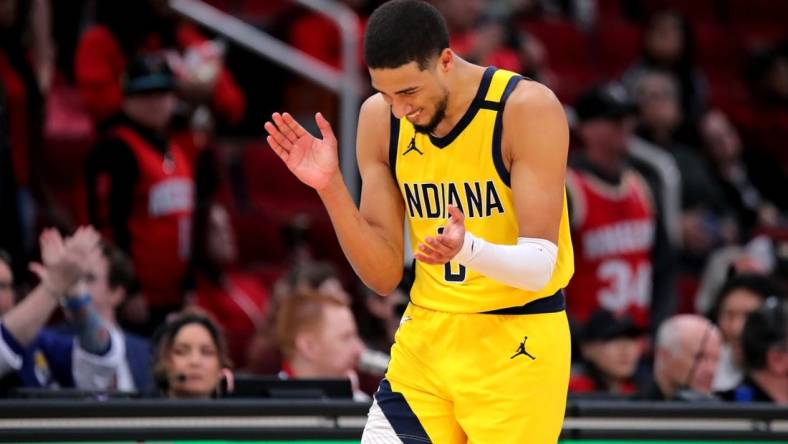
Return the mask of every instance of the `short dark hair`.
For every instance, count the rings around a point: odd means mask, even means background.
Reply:
[[[370,16],[364,36],[364,54],[368,67],[374,69],[399,67],[415,61],[422,71],[428,68],[428,62],[441,53],[444,49],[449,47],[449,35],[445,20],[436,8],[421,0],[391,0],[378,7]]]
[[[722,287],[719,291],[707,316],[713,323],[718,324],[720,312],[724,303],[730,294],[737,290],[743,289],[755,294],[764,300],[770,296],[782,294],[784,291],[779,283],[770,277],[756,274],[742,274],[731,277]]]
[[[123,251],[111,244],[103,242],[101,247],[102,249],[102,254],[107,261],[107,281],[110,289],[123,288],[126,292],[127,296],[133,293],[136,289],[136,281],[134,268],[129,258]]]
[[[767,299],[761,307],[748,315],[742,334],[742,344],[745,366],[749,370],[757,370],[764,369],[767,365],[767,355],[770,349],[775,346],[788,347],[788,303],[776,295]]]

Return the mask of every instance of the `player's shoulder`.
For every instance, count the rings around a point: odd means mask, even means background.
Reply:
[[[381,93],[375,93],[366,99],[363,103],[360,110],[360,117],[363,122],[367,122],[374,125],[386,124],[390,120],[391,108],[389,104],[385,100]]]
[[[509,97],[506,102],[506,111],[510,114],[514,114],[521,117],[532,117],[543,116],[547,113],[561,111],[559,112],[564,113],[562,104],[550,88],[536,81],[528,79],[522,79],[517,85]]]

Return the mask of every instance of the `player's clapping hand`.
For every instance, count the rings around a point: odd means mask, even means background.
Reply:
[[[448,209],[450,217],[440,233],[434,237],[429,236],[425,238],[424,243],[419,244],[418,251],[414,255],[416,259],[429,264],[443,264],[450,261],[459,252],[463,245],[465,235],[464,216],[462,212],[455,206],[449,205]]]
[[[93,262],[100,253],[99,245],[100,235],[91,227],[80,227],[74,235],[64,240],[56,229],[45,229],[40,236],[40,243],[43,267],[40,274],[46,282],[51,291],[57,295],[63,295],[83,276],[87,265]]]
[[[321,131],[322,139],[315,138],[308,132],[288,113],[280,114],[275,112],[272,116],[273,122],[266,122],[264,126],[269,135],[267,141],[276,154],[282,159],[293,174],[304,183],[317,190],[322,190],[339,171],[337,149],[337,141],[329,123],[320,113],[316,113],[316,121]]]

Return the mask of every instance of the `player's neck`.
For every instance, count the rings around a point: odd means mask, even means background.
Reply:
[[[443,137],[449,133],[457,124],[471,105],[481,83],[485,68],[468,62],[459,57],[455,56],[455,69],[450,79],[448,85],[449,93],[445,116],[432,133],[435,137]]]

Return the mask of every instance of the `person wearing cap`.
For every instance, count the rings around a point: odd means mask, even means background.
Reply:
[[[744,380],[732,390],[720,394],[724,400],[739,402],[769,402],[788,406],[788,303],[779,295],[769,297],[759,309],[751,312],[747,318],[742,334],[742,342],[746,373]]]
[[[150,308],[149,326],[156,327],[168,313],[179,308],[183,303],[182,282],[186,273],[191,239],[190,231],[193,209],[194,182],[192,168],[181,148],[168,137],[167,129],[176,105],[174,76],[164,57],[157,54],[147,54],[130,62],[124,76],[123,112],[106,131],[102,139],[88,157],[87,172],[88,203],[91,222],[132,258],[144,299]]]
[[[629,147],[632,131],[631,113],[633,109],[623,88],[615,83],[594,88],[581,95],[575,108],[579,121],[576,130],[583,148],[571,161],[567,176],[567,187],[570,206],[572,236],[575,240],[576,266],[575,276],[566,289],[569,314],[575,322],[586,323],[594,312],[602,308],[618,315],[627,314],[639,329],[647,331],[652,324],[652,309],[654,305],[670,303],[670,290],[662,286],[658,297],[653,296],[655,278],[662,278],[664,274],[655,273],[654,261],[664,256],[656,247],[657,241],[667,236],[658,216],[659,208],[647,180],[630,162]],[[656,312],[663,313],[667,310],[661,306]]]
[[[616,316],[608,310],[601,309],[595,312],[584,326],[581,335],[581,352],[584,362],[573,370],[569,385],[570,393],[603,393],[615,395],[628,395],[637,391],[634,377],[642,351],[641,338],[643,333],[628,316]]]

